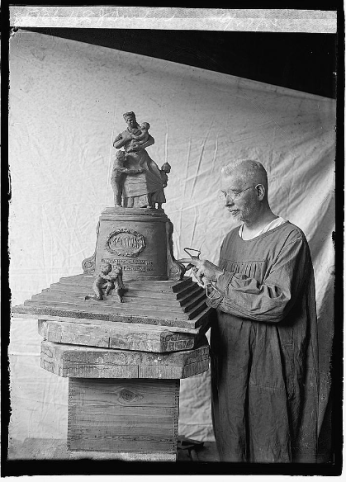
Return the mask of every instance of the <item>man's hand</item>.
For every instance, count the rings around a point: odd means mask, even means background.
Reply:
[[[176,261],[193,265],[192,270],[198,284],[203,287],[207,286],[211,282],[216,282],[220,276],[224,272],[220,268],[209,261],[200,259],[194,257],[192,258],[183,258]]]

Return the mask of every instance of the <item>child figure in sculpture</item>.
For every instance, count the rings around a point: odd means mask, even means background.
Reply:
[[[127,152],[133,151],[135,147],[136,148],[140,147],[146,143],[149,139],[149,134],[150,124],[146,122],[143,122],[140,126],[140,128],[141,134],[137,135],[131,133],[132,140],[129,147],[128,146]]]
[[[94,299],[99,301],[103,300],[105,295],[109,295],[109,294],[112,289],[116,289],[117,293],[117,298],[120,303],[124,302],[121,295],[121,290],[124,289],[122,278],[122,270],[121,266],[117,266],[113,268],[111,264],[106,262],[102,262],[100,267],[100,271],[95,280],[93,284],[93,290],[96,295],[89,295],[85,296],[85,300]]]

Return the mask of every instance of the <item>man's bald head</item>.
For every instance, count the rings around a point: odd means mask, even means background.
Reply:
[[[241,160],[234,163],[231,163],[223,167],[221,171],[223,179],[225,181],[227,177],[231,177],[240,181],[245,185],[251,185],[256,186],[257,184],[261,184],[265,187],[266,193],[268,190],[268,182],[267,173],[264,167],[260,162],[251,160]]]

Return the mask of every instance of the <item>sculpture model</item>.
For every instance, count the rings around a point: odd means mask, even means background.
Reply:
[[[109,295],[110,291],[114,289],[117,291],[117,298],[120,303],[124,302],[123,301],[121,294],[124,287],[122,279],[122,268],[119,266],[114,267],[114,269],[110,263],[102,263],[101,265],[99,274],[96,277],[92,287],[95,295],[89,295],[85,296],[85,300],[92,299],[103,300],[105,295]]]
[[[174,256],[173,243],[173,224],[163,210],[161,205],[166,202],[164,191],[171,168],[167,161],[159,168],[145,150],[155,142],[149,132],[150,126],[146,121],[139,125],[133,112],[128,112],[123,115],[128,128],[117,136],[113,144],[116,150],[110,182],[114,193],[114,206],[103,209],[97,224],[95,253],[82,262],[83,273],[62,278],[20,306],[12,307],[12,313],[38,315],[39,332],[42,337],[40,365],[44,370],[69,379],[67,449],[77,458],[89,453],[91,458],[104,458],[105,452],[119,460],[158,461],[175,461],[177,456],[180,380],[208,371],[210,361],[208,344],[205,334],[212,320],[211,309],[206,305],[206,291],[184,275],[197,259],[196,250],[186,249],[191,258],[191,263],[177,261]]]
[[[122,207],[134,208],[153,208],[153,199],[158,192],[162,192],[163,188],[163,183],[160,171],[156,163],[147,153],[146,148],[155,143],[154,138],[148,133],[149,123],[144,123],[140,126],[137,122],[134,112],[126,112],[123,116],[127,124],[127,129],[118,135],[113,142],[113,146],[117,149],[123,148],[125,156],[123,158],[125,168],[129,170],[128,172],[123,172],[124,178],[116,182],[112,182],[112,186],[116,186],[117,192],[115,205],[119,207],[119,187],[121,183],[122,199]]]

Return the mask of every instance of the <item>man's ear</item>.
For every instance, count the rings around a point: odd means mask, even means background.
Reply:
[[[258,184],[255,188],[257,193],[258,198],[261,202],[265,197],[266,191],[264,186],[262,184]]]

